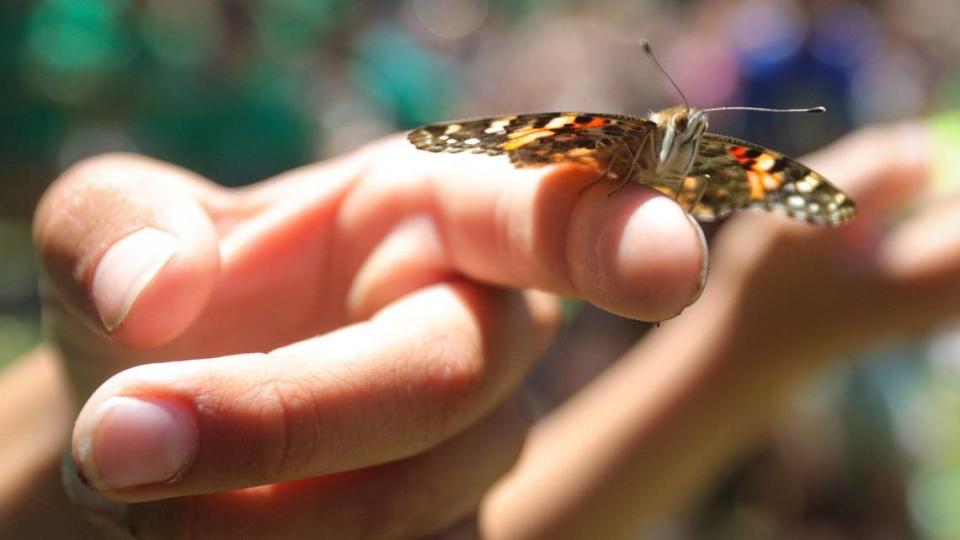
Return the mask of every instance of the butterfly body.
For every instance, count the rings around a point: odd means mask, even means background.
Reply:
[[[855,216],[855,206],[852,200],[822,176],[783,154],[746,141],[707,132],[708,118],[706,111],[684,106],[679,106],[652,113],[646,117],[569,112],[514,115],[431,124],[412,131],[407,138],[420,150],[450,153],[467,152],[491,155],[507,155],[515,167],[537,167],[560,163],[575,163],[600,171],[599,179],[610,178],[620,183],[635,182],[650,186],[673,198],[696,218],[708,221],[718,219],[738,209],[757,208],[782,211],[794,217],[818,224],[837,225]]]

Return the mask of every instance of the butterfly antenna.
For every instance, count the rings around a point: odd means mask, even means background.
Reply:
[[[658,61],[652,50],[652,48],[646,39],[640,39],[640,45],[645,53],[649,56],[656,66],[667,79],[679,94],[688,110],[691,108],[687,99],[680,88]]]
[[[703,109],[704,112],[729,111],[753,111],[762,112],[785,113],[822,113],[826,111],[826,108],[822,106],[807,108],[799,108],[783,109],[759,107],[739,106],[727,106],[725,107],[719,107]]]

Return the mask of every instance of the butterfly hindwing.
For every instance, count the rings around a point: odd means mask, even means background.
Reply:
[[[711,220],[718,219],[738,209],[753,208],[782,211],[794,217],[821,224],[838,224],[851,218],[856,212],[853,201],[824,177],[793,159],[775,151],[739,139],[705,132],[700,143],[698,156],[689,172],[690,176],[707,178],[707,185],[702,196],[691,212],[698,219]]]
[[[416,129],[407,136],[418,149],[436,152],[467,152],[495,155],[507,154],[516,167],[536,167],[565,162],[571,162],[602,169],[625,141],[649,136],[656,128],[656,124],[646,119],[617,115],[605,115],[571,112],[561,112],[498,117],[433,124]]]

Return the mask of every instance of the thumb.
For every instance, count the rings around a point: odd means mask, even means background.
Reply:
[[[218,275],[219,259],[217,234],[212,222],[201,206],[202,198],[214,194],[214,185],[186,171],[136,156],[106,155],[81,162],[64,173],[51,187],[39,203],[34,221],[34,238],[45,272],[45,293],[50,300],[64,304],[70,312],[101,331],[108,333],[115,342],[132,347],[154,347],[170,341],[191,324],[208,300]]]

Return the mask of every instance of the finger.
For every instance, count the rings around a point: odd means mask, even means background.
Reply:
[[[935,204],[931,204],[921,212],[901,222],[897,228],[891,231],[881,247],[879,260],[883,271],[900,280],[907,282],[917,282],[923,280],[950,280],[955,278],[960,267],[960,197],[955,196],[950,200],[945,200]]]
[[[399,282],[418,284],[452,274],[463,274],[480,281],[519,288],[536,288],[591,301],[611,311],[632,317],[659,320],[676,314],[699,294],[706,257],[700,229],[677,205],[650,188],[631,183],[608,197],[614,183],[579,192],[597,173],[573,166],[517,170],[504,159],[472,155],[438,155],[416,150],[404,140],[393,139],[377,144],[349,159],[360,167],[307,167],[245,193],[246,198],[284,207],[285,217],[262,216],[275,229],[281,222],[285,238],[305,238],[304,244],[289,242],[290,252],[318,254],[326,290],[335,297],[342,289],[348,318],[359,321],[410,286],[396,287]],[[326,221],[331,232],[321,241],[294,231],[317,228],[317,208],[329,193],[320,180],[338,174],[352,174],[355,180],[341,193],[333,216]],[[289,201],[291,192],[301,193],[295,202]],[[251,224],[249,230],[268,230]],[[254,256],[256,247],[244,251]]]
[[[857,203],[857,217],[842,228],[838,235],[843,239],[843,247],[853,255],[852,263],[872,256],[890,224],[916,203],[928,184],[928,167],[932,144],[927,128],[916,122],[905,122],[893,126],[877,127],[861,129],[809,157],[810,164],[829,177],[834,179]]]
[[[218,272],[217,236],[210,220],[198,202],[201,194],[209,194],[213,190],[205,181],[182,170],[138,157],[111,155],[85,161],[73,167],[58,180],[41,200],[35,218],[35,241],[44,265],[47,290],[93,327],[111,334],[118,343],[138,347],[147,347],[165,343],[183,331],[199,314],[211,292]]]
[[[469,426],[516,386],[531,361],[541,352],[558,315],[556,305],[510,292],[463,282],[434,286],[391,305],[371,320],[265,354],[141,366],[118,374],[98,389],[80,412],[73,438],[74,458],[90,484],[113,499],[133,501],[220,491],[342,471],[383,463],[421,452]]]
[[[512,400],[465,432],[418,456],[368,469],[237,492],[181,498],[133,506],[129,516],[129,524],[141,539],[196,538],[225,538],[276,539],[315,537],[332,538],[418,538],[448,527],[476,510],[483,493],[516,462],[530,418],[517,398]]]
[[[222,538],[277,539],[314,537],[331,538],[418,538],[450,526],[475,510],[483,494],[515,461],[522,445],[529,418],[518,399],[512,399],[467,431],[420,455],[377,467],[330,476],[220,494],[180,498],[131,506],[126,523],[139,539],[200,538],[215,539]]]
[[[927,166],[931,144],[929,135],[924,127],[914,122],[905,122],[895,126],[862,129],[806,157],[803,161],[832,180],[857,203],[856,217],[839,229],[816,227],[780,216],[742,215],[730,222],[731,228],[738,229],[725,235],[731,237],[752,238],[751,244],[758,248],[762,241],[778,242],[784,236],[832,243],[839,252],[835,257],[851,268],[863,269],[873,260],[879,244],[894,220],[899,218],[910,205],[915,204],[928,183]],[[765,232],[759,239],[753,231],[762,226]],[[747,243],[741,242],[739,247],[748,248]]]
[[[956,278],[960,271],[960,200],[954,196],[951,200],[942,201],[905,220],[884,239],[878,248],[876,284],[885,294],[864,299],[863,302],[874,307],[868,315],[880,335],[887,337],[891,335],[910,336],[931,331],[959,314],[960,285]]]

